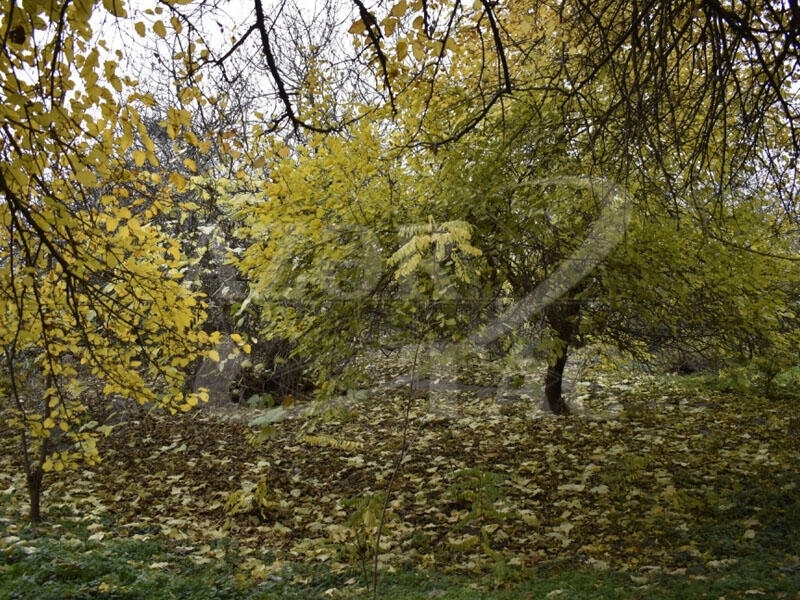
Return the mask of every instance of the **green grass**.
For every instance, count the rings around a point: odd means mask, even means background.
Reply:
[[[12,544],[4,531],[4,550],[0,556],[0,598],[11,600],[154,599],[210,600],[215,599],[370,598],[371,582],[351,573],[332,573],[322,565],[292,565],[262,581],[249,579],[240,567],[244,560],[233,540],[219,540],[222,558],[199,565],[190,547],[174,547],[156,535],[92,541],[81,523],[51,527],[23,529]],[[800,560],[779,550],[753,544],[737,562],[710,567],[694,567],[668,574],[655,571],[615,572],[562,561],[523,571],[506,571],[501,579],[490,575],[446,575],[418,569],[381,574],[378,597],[388,599],[512,600],[530,598],[587,599],[645,598],[664,599],[800,598]],[[722,529],[709,534],[724,536]]]
[[[234,598],[241,597],[233,584],[234,565],[223,563],[212,566],[195,564],[190,557],[172,550],[161,541],[123,539],[98,542],[83,540],[77,537],[63,536],[57,539],[46,536],[27,540],[4,554],[0,570],[0,597],[10,599],[32,599],[49,600],[102,598],[115,599],[152,598]]]

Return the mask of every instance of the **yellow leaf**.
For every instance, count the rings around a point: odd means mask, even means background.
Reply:
[[[119,139],[119,146],[122,151],[126,150],[132,146],[133,142],[133,138],[132,134],[128,131],[122,135]]]
[[[420,41],[416,41],[412,43],[412,52],[416,60],[422,60],[425,55],[425,50],[423,45]]]
[[[187,169],[188,169],[193,172],[197,172],[197,167],[196,163],[193,159],[187,158],[183,160],[184,167],[185,165]]]
[[[193,133],[189,131],[184,133],[184,139],[190,144],[195,147],[198,147],[200,143],[199,138]]]
[[[397,57],[398,61],[403,61],[407,57],[408,53],[408,43],[407,39],[403,38],[403,39],[398,40],[396,48]]]
[[[93,186],[97,183],[97,179],[93,172],[86,168],[78,170],[75,174],[75,178],[81,185],[89,187]]]
[[[220,358],[218,351],[214,350],[209,350],[207,353],[208,358],[215,362],[219,362]]]
[[[185,189],[187,182],[186,178],[180,174],[176,172],[171,172],[168,178],[170,183],[175,186],[178,191],[182,191]]]
[[[198,97],[198,90],[193,87],[187,87],[180,91],[179,98],[182,104],[187,104],[193,100]]]
[[[159,20],[153,24],[153,30],[160,38],[165,39],[166,37],[166,29],[163,21]]]
[[[146,152],[139,150],[135,150],[132,154],[134,162],[137,167],[142,167],[146,159]]]
[[[141,22],[136,22],[134,26],[136,33],[141,37],[145,37],[146,35],[146,28],[144,23],[140,21]]]
[[[348,30],[348,33],[355,35],[363,34],[367,29],[367,28],[363,20],[359,19],[352,24]]]
[[[110,268],[116,268],[119,264],[119,260],[113,252],[107,251],[105,255],[105,264]]]
[[[77,1],[72,3],[75,9],[76,16],[83,21],[88,22],[91,16],[91,12],[95,2],[89,2],[84,0],[82,1]]]
[[[395,4],[390,11],[389,15],[400,18],[406,14],[408,8],[406,0],[401,0]]]
[[[127,16],[124,6],[123,0],[103,0],[103,5],[106,10],[114,16],[123,18]]]

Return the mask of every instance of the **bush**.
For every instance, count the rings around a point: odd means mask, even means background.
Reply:
[[[296,355],[294,344],[283,339],[270,339],[253,345],[250,355],[244,363],[237,377],[231,382],[230,389],[231,401],[239,403],[257,403],[263,406],[271,406],[275,399],[289,396],[304,397],[308,395],[313,387],[306,373],[307,363]]]

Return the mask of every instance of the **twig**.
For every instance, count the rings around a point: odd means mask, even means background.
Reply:
[[[410,410],[415,394],[415,375],[417,367],[421,342],[417,344],[411,369],[411,382],[406,402],[402,433],[402,445],[387,486],[377,530],[375,543],[372,578],[372,600],[377,600],[378,570],[380,542],[388,510],[389,501],[395,480],[400,471],[404,459],[409,449]]]

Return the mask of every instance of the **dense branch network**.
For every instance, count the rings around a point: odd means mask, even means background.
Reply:
[[[708,168],[706,151],[713,136],[739,130],[735,143],[748,145],[757,153],[758,140],[776,108],[787,130],[792,154],[800,153],[795,75],[800,67],[799,14],[797,2],[753,1],[730,4],[715,0],[639,0],[565,1],[554,4],[541,0],[531,0],[523,11],[536,16],[546,9],[559,17],[555,26],[564,38],[562,66],[544,83],[530,83],[525,75],[546,50],[541,37],[527,30],[521,33],[508,23],[513,8],[508,3],[483,0],[468,8],[459,0],[439,8],[438,21],[430,2],[422,0],[398,12],[395,4],[390,13],[417,24],[422,34],[445,43],[452,34],[473,29],[486,38],[489,49],[482,59],[496,66],[497,76],[493,84],[483,79],[470,83],[480,101],[455,129],[428,142],[433,146],[455,141],[480,124],[501,99],[531,85],[544,85],[582,109],[598,136],[617,139],[618,144],[647,146],[670,178],[673,168],[664,157],[677,145],[692,146],[685,164],[693,176]],[[351,85],[355,90],[367,73],[374,72],[373,104],[382,99],[395,117],[399,111],[398,96],[410,87],[408,81],[398,82],[387,46],[396,28],[383,3],[349,0],[325,5],[330,14],[353,14],[359,23],[364,48],[348,56],[331,57],[331,64],[352,61],[363,66],[353,68]],[[288,31],[285,2],[270,10],[262,0],[254,0],[254,23],[245,28],[245,33],[219,56],[215,64],[222,65],[257,31],[261,55],[286,120],[296,130],[323,132],[341,131],[353,118],[335,114],[329,122],[307,117],[297,99],[303,92],[290,83],[275,47],[278,31]],[[437,78],[444,81],[449,75],[446,52],[427,58],[430,69],[418,74],[432,90]],[[283,35],[280,49],[287,64],[303,56],[299,48],[285,48]],[[295,15],[286,11],[287,20]]]

